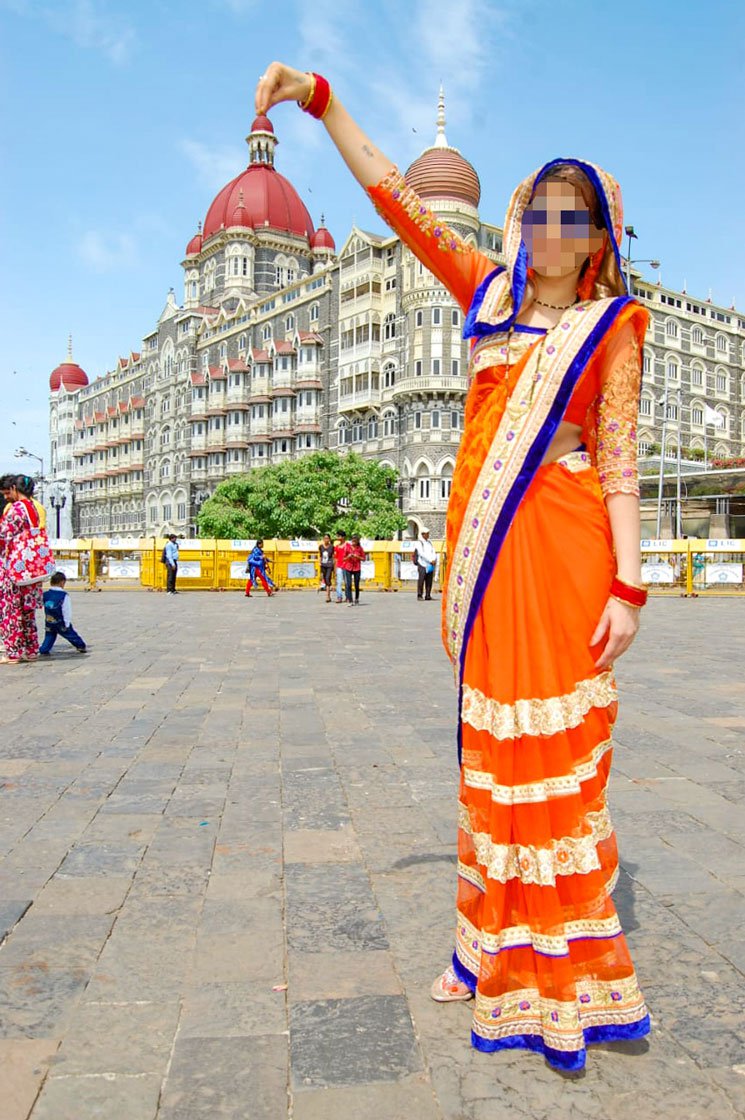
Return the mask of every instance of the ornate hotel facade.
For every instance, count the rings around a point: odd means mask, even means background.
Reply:
[[[170,292],[161,315],[140,348],[92,383],[70,354],[50,376],[51,479],[71,492],[69,533],[80,537],[194,534],[197,511],[219,482],[257,467],[299,457],[320,448],[354,451],[390,464],[400,473],[399,498],[413,536],[425,522],[435,537],[442,536],[467,387],[467,345],[463,342],[461,310],[395,235],[379,236],[354,227],[339,251],[322,221],[317,229],[293,186],[275,168],[276,135],[267,117],[257,117],[248,138],[249,166],[219,192],[185,251],[183,302]],[[707,430],[709,454],[741,455],[745,441],[745,316],[634,277],[635,292],[651,311],[639,420],[640,453],[649,453],[661,440],[663,401],[667,384],[666,456],[674,456],[677,438],[684,447],[703,448]],[[499,264],[502,245],[500,228],[480,220],[480,179],[471,164],[446,141],[442,95],[435,143],[408,168],[407,179],[437,213]],[[721,416],[722,427],[704,427],[707,406]]]

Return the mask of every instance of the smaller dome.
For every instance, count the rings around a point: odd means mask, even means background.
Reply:
[[[203,243],[201,219],[198,224],[198,231],[191,239],[186,248],[186,257],[198,255],[201,252]]]
[[[69,391],[74,391],[80,388],[88,386],[89,380],[85,372],[72,358],[72,341],[70,336],[68,340],[68,350],[67,359],[52,371],[49,381],[50,391],[57,392],[62,386]]]
[[[238,202],[233,211],[227,224],[228,227],[241,227],[254,228],[253,222],[247,210],[245,205],[243,189],[239,190]]]
[[[463,202],[477,209],[480,201],[481,188],[478,175],[473,166],[463,157],[459,151],[448,144],[445,134],[445,117],[444,90],[440,88],[437,124],[437,133],[434,145],[423,152],[405,172],[405,181],[425,200],[441,200],[445,199]]]
[[[326,250],[335,253],[336,249],[335,242],[331,234],[325,226],[323,215],[321,218],[321,224],[312,237],[310,242],[311,248],[313,251]]]
[[[268,117],[264,114],[260,114],[255,119],[252,125],[251,132],[263,132],[274,133],[273,125]]]

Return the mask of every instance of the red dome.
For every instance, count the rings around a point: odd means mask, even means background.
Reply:
[[[314,250],[329,250],[332,252],[336,252],[335,242],[332,236],[326,227],[321,225],[311,239],[311,248]]]
[[[236,224],[259,229],[266,226],[310,239],[315,231],[308,211],[291,183],[268,164],[254,163],[221,190],[210,207],[205,220],[203,234],[205,240],[222,230]],[[243,207],[239,211],[241,191],[243,195]]]
[[[260,114],[254,120],[251,131],[254,132],[260,131],[265,132],[274,133],[273,125],[268,117],[264,114]]]
[[[432,147],[424,152],[411,165],[405,173],[406,182],[424,199],[450,199],[464,202],[478,209],[480,198],[480,183],[478,175],[473,167],[456,149],[441,147]]]
[[[192,238],[187,245],[185,254],[187,257],[197,255],[201,252],[203,241],[202,232],[201,234],[201,228]]]
[[[55,392],[59,390],[62,385],[69,391],[88,386],[89,382],[87,375],[79,365],[71,361],[66,361],[54,369],[50,376],[50,390]]]

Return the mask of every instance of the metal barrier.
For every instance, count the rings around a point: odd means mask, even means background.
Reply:
[[[656,540],[644,539],[641,543],[643,581],[652,594],[687,596],[735,596],[745,594],[745,540],[713,539]],[[55,540],[51,542],[59,570],[67,574],[69,590],[139,589],[166,590],[166,566],[160,561],[166,540],[158,538],[128,540],[96,538],[87,540]],[[254,540],[179,540],[178,590],[244,590],[247,558],[255,544]],[[416,590],[417,569],[413,561],[414,541],[361,541],[367,555],[362,565],[362,586],[367,590],[389,591]],[[264,550],[273,580],[281,589],[312,590],[320,586],[318,542],[311,540],[265,540]],[[435,586],[442,591],[446,564],[444,542],[434,542],[438,557]]]

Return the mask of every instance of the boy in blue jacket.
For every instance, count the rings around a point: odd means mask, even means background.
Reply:
[[[51,587],[42,595],[45,615],[45,637],[39,651],[39,656],[49,656],[57,638],[60,634],[80,653],[87,653],[87,647],[85,642],[72,626],[72,614],[69,594],[65,591],[66,577],[64,573],[58,571],[53,574],[50,581]]]

